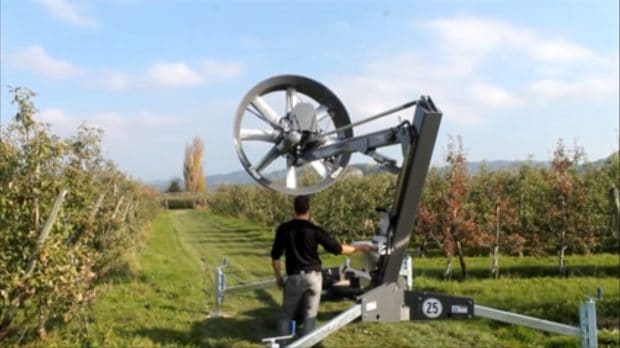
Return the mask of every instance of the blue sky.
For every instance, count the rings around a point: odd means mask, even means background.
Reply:
[[[234,113],[243,95],[258,82],[273,75],[290,73],[306,75],[325,84],[341,98],[354,121],[426,94],[431,95],[444,115],[433,163],[442,164],[449,135],[462,135],[469,160],[523,160],[532,154],[536,160],[548,160],[559,137],[583,147],[591,161],[607,156],[618,148],[619,108],[619,36],[618,1],[404,1],[233,1],[41,0],[33,1],[1,0],[0,95],[0,114],[5,125],[14,112],[6,86],[25,86],[37,92],[38,119],[52,124],[54,131],[62,135],[72,134],[82,121],[105,129],[104,152],[124,171],[143,180],[167,179],[181,175],[184,147],[195,135],[202,138],[206,146],[204,161],[206,174],[224,173],[242,169],[231,142]],[[393,117],[361,128],[359,133],[397,124]]]

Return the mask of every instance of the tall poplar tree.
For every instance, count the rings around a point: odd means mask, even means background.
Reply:
[[[204,145],[202,141],[199,137],[195,137],[192,142],[192,143],[186,146],[183,168],[184,181],[185,185],[185,190],[194,194],[206,191],[206,183],[203,170],[202,159],[204,152]]]

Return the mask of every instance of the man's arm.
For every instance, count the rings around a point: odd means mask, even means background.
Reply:
[[[352,254],[358,251],[366,253],[368,253],[375,250],[374,246],[366,244],[362,244],[352,245],[342,244],[342,249],[341,253],[346,255],[351,254]]]
[[[349,245],[340,243],[335,239],[326,231],[320,227],[317,226],[317,240],[327,251],[337,255],[340,254],[344,254],[346,255],[354,253],[358,251],[366,253],[376,250],[372,245],[363,244]]]
[[[282,233],[280,230],[280,226],[276,230],[276,234],[274,240],[271,251],[272,266],[278,287],[281,288],[283,287],[284,283],[283,279],[281,275],[281,264],[280,259],[284,251],[282,240]]]
[[[281,288],[285,285],[284,284],[283,278],[281,274],[281,263],[279,259],[275,260],[272,259],[272,268],[276,279],[276,283],[280,289]]]

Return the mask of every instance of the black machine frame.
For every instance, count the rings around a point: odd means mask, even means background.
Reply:
[[[375,270],[354,270],[347,265],[323,269],[324,290],[337,296],[347,296],[355,300],[356,304],[311,333],[292,342],[288,347],[310,347],[357,318],[371,322],[391,322],[407,320],[470,319],[475,315],[556,333],[581,337],[582,347],[596,347],[596,313],[593,299],[589,298],[580,309],[580,328],[477,305],[469,298],[409,289],[402,279],[402,268],[408,257],[407,250],[414,228],[418,208],[443,115],[428,95],[352,124],[342,104],[327,88],[307,78],[286,75],[263,81],[247,94],[239,108],[236,121],[235,144],[242,163],[250,175],[263,185],[277,190],[256,168],[249,162],[242,149],[240,122],[243,111],[252,102],[264,105],[260,95],[278,89],[286,90],[288,110],[287,119],[291,118],[299,123],[314,124],[316,114],[293,115],[296,111],[290,102],[294,96],[294,89],[313,91],[318,87],[317,98],[322,101],[316,112],[327,109],[325,105],[335,105],[341,116],[330,114],[338,129],[326,133],[314,132],[314,128],[301,128],[276,132],[251,129],[245,140],[260,140],[271,139],[276,143],[264,159],[272,160],[277,156],[288,156],[287,168],[335,158],[346,165],[351,154],[357,152],[370,156],[385,168],[398,175],[397,186],[392,206],[388,209],[381,209],[377,232],[372,240],[379,256]],[[353,137],[352,128],[356,126],[415,106],[411,121],[401,122],[398,126],[367,134]],[[226,288],[222,264],[216,271],[216,303],[219,309],[226,291],[232,292],[273,286],[274,280],[263,281]],[[401,144],[403,160],[399,168],[394,160],[377,152],[379,148]],[[265,107],[257,107],[259,118],[270,119],[270,124],[275,124],[275,115],[270,111],[260,116]],[[308,190],[283,187],[280,192],[307,194]],[[320,144],[317,146],[306,146],[301,139],[307,138],[308,129],[313,131],[310,144]],[[315,187],[322,189],[331,183],[330,178]],[[335,141],[327,142],[326,137],[335,134],[339,135]],[[371,281],[368,286],[361,286],[361,278]],[[341,174],[341,170],[334,170],[332,179]],[[271,338],[272,347],[280,346]]]
[[[407,248],[413,232],[419,203],[427,173],[429,169],[442,117],[442,113],[428,96],[423,96],[416,100],[389,111],[399,110],[415,106],[412,122],[405,121],[398,126],[377,132],[348,139],[336,144],[310,152],[305,158],[315,159],[343,152],[358,152],[375,155],[378,148],[397,144],[401,145],[404,158],[400,168],[396,167],[395,162],[387,157],[380,155],[384,165],[399,173],[395,195],[391,209],[380,211],[382,221],[373,241],[380,255],[376,269],[370,272],[371,284],[367,289],[357,289],[358,299],[362,306],[362,319],[366,321],[377,321],[384,322],[443,318],[466,319],[473,317],[474,303],[470,298],[406,290],[405,285],[400,279],[402,265],[407,255]],[[326,276],[340,276],[332,269]],[[352,281],[353,287],[360,282]]]

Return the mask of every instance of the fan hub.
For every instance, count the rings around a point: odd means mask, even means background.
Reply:
[[[318,128],[318,123],[316,111],[315,107],[309,103],[297,103],[293,108],[291,112],[288,117],[294,127],[295,128],[301,131],[316,132]]]

